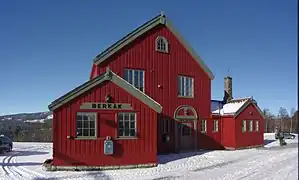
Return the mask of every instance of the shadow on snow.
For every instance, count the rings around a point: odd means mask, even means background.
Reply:
[[[213,150],[201,150],[203,151],[191,152],[182,152],[178,154],[170,154],[160,155],[158,156],[159,162],[159,164],[166,164],[170,162],[182,159],[187,158],[194,156],[200,155],[204,154],[208,152],[210,152]]]

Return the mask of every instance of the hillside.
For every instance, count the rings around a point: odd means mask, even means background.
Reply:
[[[37,120],[52,119],[52,113],[48,111],[49,112],[44,112],[28,113],[22,113],[6,115],[0,116],[0,120],[14,120],[18,121]]]
[[[0,116],[0,133],[9,137],[15,141],[38,142],[51,142],[52,140],[52,119],[53,117],[51,112],[39,112],[35,113],[22,113]]]

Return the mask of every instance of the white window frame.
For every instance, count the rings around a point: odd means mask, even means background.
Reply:
[[[117,136],[120,138],[128,138],[137,137],[137,114],[134,112],[119,112],[117,115]],[[125,121],[129,121],[129,135],[125,135],[126,128],[125,127]],[[134,117],[134,128],[131,127],[131,115],[135,116]],[[123,128],[120,128],[120,121],[122,121],[123,123]],[[128,115],[129,119],[127,120],[125,120],[125,115]],[[131,130],[134,130],[134,135],[131,135]],[[120,130],[121,129],[123,129],[123,133],[121,135]],[[122,119],[120,120],[119,117],[122,116]]]
[[[200,127],[201,134],[202,133],[207,133],[207,120],[201,120]]]
[[[169,45],[168,41],[165,37],[161,36],[159,36],[156,38],[155,45],[155,50],[159,52],[168,53],[169,51]]]
[[[213,120],[213,132],[219,132],[219,120]]]
[[[252,132],[253,130],[253,120],[249,120],[249,132]]]
[[[95,112],[77,112],[76,114],[76,137],[79,138],[96,138],[97,136],[98,131],[97,128],[97,113]],[[79,120],[78,119],[79,116],[83,117],[84,116],[88,116],[88,120],[86,121],[89,121],[88,125],[89,127],[88,128],[84,128],[84,120],[85,122],[84,118]],[[94,116],[94,128],[92,128],[90,126],[91,116]],[[78,123],[77,121],[81,121],[83,123],[81,127],[79,128],[77,127]],[[89,133],[88,133],[89,135],[84,135],[84,130],[85,130],[88,129]],[[78,129],[80,129],[82,130],[82,135],[78,135]],[[94,129],[94,135],[90,135],[90,131],[92,131],[90,130]]]
[[[180,75],[179,74],[177,78],[178,86],[178,97],[182,97],[193,98],[194,96],[194,78],[192,77]],[[187,84],[189,87],[189,92],[187,92]]]
[[[258,132],[259,130],[259,121],[257,119],[255,122],[255,131]]]
[[[243,120],[242,123],[242,132],[246,132],[247,129],[246,124],[246,120]]]
[[[128,68],[124,69],[124,79],[136,88],[143,92],[145,92],[145,72],[144,70],[136,69],[131,69]],[[143,77],[142,78],[142,82],[140,82],[140,77],[141,73]],[[135,73],[137,73],[137,79],[136,81]],[[137,86],[135,85],[137,84]],[[136,82],[137,80],[137,83]]]

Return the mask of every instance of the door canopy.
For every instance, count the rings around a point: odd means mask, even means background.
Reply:
[[[178,107],[177,107],[174,113],[174,119],[179,120],[196,120],[198,118],[196,110],[191,106],[187,105],[182,105]]]

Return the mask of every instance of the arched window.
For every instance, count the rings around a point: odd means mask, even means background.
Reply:
[[[168,53],[168,42],[166,38],[161,36],[159,36],[158,38],[157,36],[156,43],[156,51],[167,53]]]

